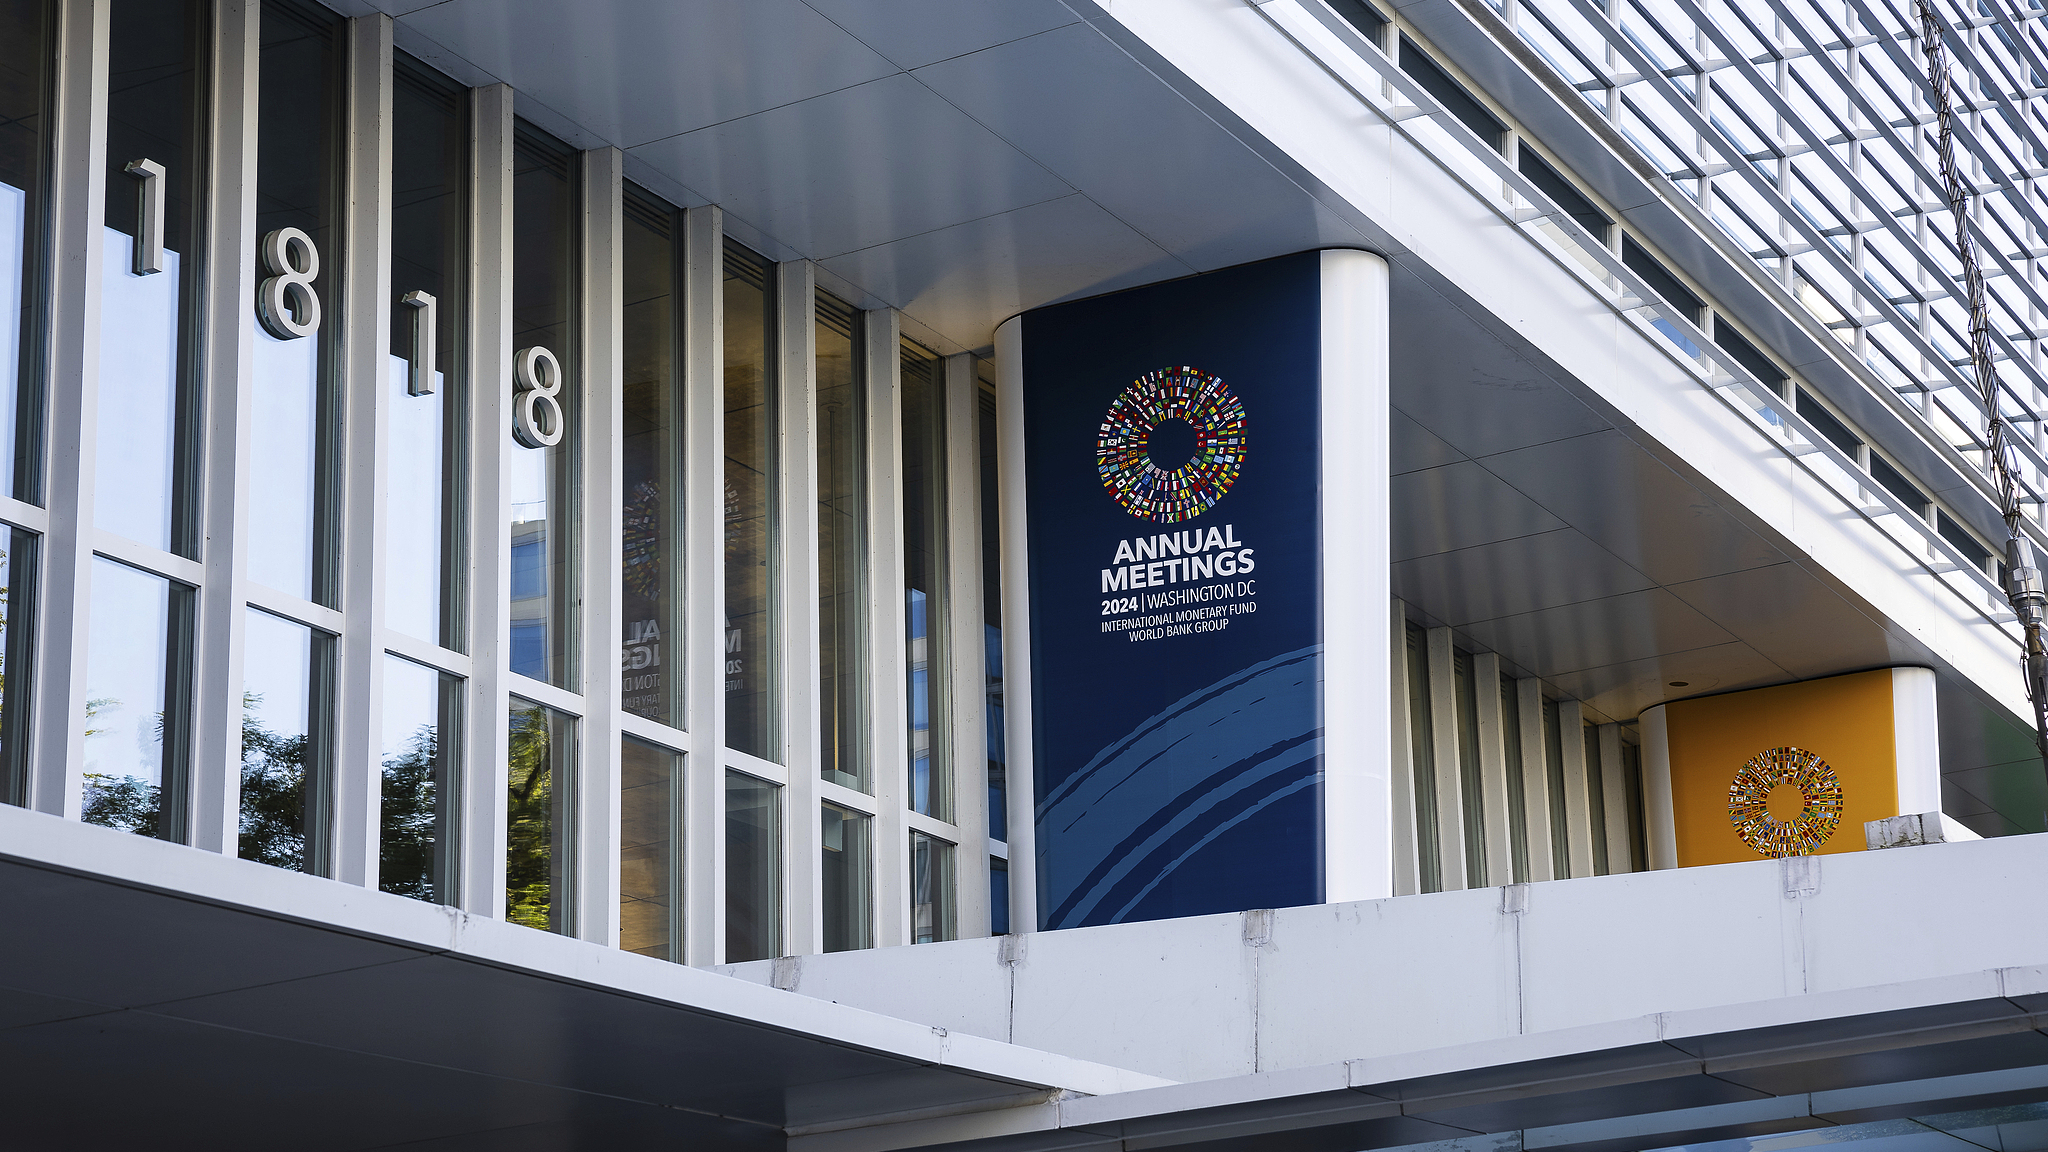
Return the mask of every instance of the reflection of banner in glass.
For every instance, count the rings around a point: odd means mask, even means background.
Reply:
[[[1318,483],[1320,474],[1320,255],[1308,253],[1031,312],[1020,323],[1032,651],[1032,720],[1040,926],[1049,929],[1311,903],[1322,900],[1322,651]]]

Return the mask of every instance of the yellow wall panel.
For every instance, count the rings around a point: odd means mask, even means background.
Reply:
[[[1689,866],[1766,859],[1738,836],[1729,814],[1729,789],[1739,769],[1756,754],[1791,745],[1813,753],[1833,768],[1844,795],[1840,824],[1816,853],[1861,851],[1865,849],[1864,822],[1899,815],[1897,746],[1892,669],[1872,671],[1666,704],[1672,811],[1678,865]],[[1791,810],[1773,801],[1774,815]]]

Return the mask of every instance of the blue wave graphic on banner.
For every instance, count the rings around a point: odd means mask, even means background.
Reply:
[[[1314,645],[1244,668],[1179,700],[1103,750],[1037,804],[1045,928],[1124,922],[1179,869],[1217,847],[1217,840],[1277,803],[1317,785],[1323,735],[1317,710],[1321,646]]]

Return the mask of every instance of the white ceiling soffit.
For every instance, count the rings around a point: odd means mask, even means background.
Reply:
[[[725,209],[733,235],[775,259],[811,258],[824,268],[823,282],[865,307],[894,305],[958,350],[987,347],[995,324],[1023,309],[1308,248],[1367,244],[1366,237],[1058,0],[583,0],[386,0],[377,6],[395,16],[397,43],[467,83],[508,82],[519,92],[518,112],[579,147],[614,145],[627,151],[629,176],[685,206],[716,202]]]

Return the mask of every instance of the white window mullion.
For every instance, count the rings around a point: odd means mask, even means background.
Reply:
[[[389,16],[373,15],[349,21],[344,140],[348,196],[340,212],[342,275],[335,281],[345,295],[336,370],[343,408],[339,592],[345,627],[339,645],[336,684],[332,872],[336,879],[375,889],[379,883],[381,812],[381,723],[384,668],[385,572],[384,562],[389,410],[387,384],[391,286],[392,24]]]
[[[1583,708],[1578,700],[1559,700],[1557,708],[1557,723],[1566,814],[1565,835],[1570,876],[1576,878],[1594,875],[1594,839],[1601,831],[1594,826],[1587,772],[1596,768],[1587,763]]]
[[[870,625],[870,761],[877,805],[873,845],[874,889],[874,943],[883,947],[910,943],[910,859],[905,811],[909,803],[906,675],[909,659],[906,640],[901,431],[900,319],[892,309],[864,312],[864,378],[868,399],[868,489]]]
[[[684,329],[681,353],[684,358],[685,498],[687,759],[684,810],[685,829],[684,958],[691,965],[710,965],[723,961],[725,923],[724,644],[725,640],[724,571],[723,212],[714,205],[690,209],[684,215]]]
[[[619,862],[621,823],[619,706],[622,686],[617,652],[621,639],[623,408],[622,152],[605,147],[582,153],[582,265],[580,370],[585,428],[569,433],[582,436],[584,564],[582,692],[585,707],[578,775],[576,899],[576,936],[597,943],[616,947],[620,937]]]
[[[1461,890],[1472,885],[1467,877],[1463,796],[1454,651],[1452,633],[1448,627],[1429,628],[1427,636],[1430,712],[1433,742],[1438,862],[1442,891]]]
[[[1472,655],[1470,673],[1472,680],[1478,746],[1482,836],[1486,874],[1482,882],[1490,887],[1513,883],[1511,819],[1509,808],[1508,775],[1500,655],[1488,651]]]
[[[238,848],[240,739],[242,727],[243,647],[250,470],[247,450],[252,422],[254,339],[245,311],[254,297],[255,206],[260,6],[219,3],[214,5],[205,240],[202,339],[199,366],[202,413],[202,567],[194,645],[193,742],[189,788],[188,844],[233,856]]]
[[[946,531],[946,580],[950,646],[945,658],[949,676],[951,730],[944,739],[952,775],[953,815],[959,838],[956,856],[955,933],[958,938],[987,935],[990,926],[988,790],[985,723],[986,663],[982,600],[981,505],[978,439],[979,390],[973,354],[961,353],[946,357],[944,378]]]
[[[1547,751],[1543,722],[1544,705],[1540,680],[1532,677],[1515,680],[1522,753],[1521,773],[1524,784],[1524,825],[1526,837],[1528,880],[1535,881],[1556,879],[1553,855],[1554,837],[1562,831],[1553,829]]]
[[[1621,725],[1616,722],[1598,726],[1599,771],[1602,793],[1603,830],[1608,856],[1608,875],[1633,872],[1630,799],[1622,750]]]
[[[49,335],[45,445],[45,497],[50,529],[42,541],[42,621],[37,638],[27,804],[40,811],[71,818],[81,815],[81,779],[91,583],[103,251],[102,205],[104,196],[110,4],[105,0],[66,0],[60,5],[51,130],[51,252],[82,255],[47,261]]]
[[[816,451],[817,415],[815,307],[817,274],[809,261],[780,263],[775,279],[777,413],[780,419],[779,484],[781,536],[782,670],[788,780],[782,808],[784,833],[784,954],[812,954],[822,949],[822,857],[818,783],[822,750],[820,723],[819,553]]]
[[[1406,606],[1399,598],[1391,601],[1389,660],[1393,698],[1390,710],[1393,808],[1392,831],[1393,865],[1392,894],[1411,895],[1420,892],[1420,870],[1417,843],[1418,820],[1415,785],[1414,738],[1412,703],[1414,694],[1424,690],[1424,686],[1412,683],[1408,673]]]
[[[509,512],[511,421],[513,91],[500,83],[472,91],[473,188],[469,282],[471,309],[469,372],[472,405],[467,555],[471,672],[465,702],[458,847],[460,907],[476,916],[504,916],[507,733],[510,569]]]

